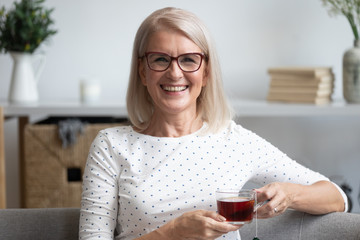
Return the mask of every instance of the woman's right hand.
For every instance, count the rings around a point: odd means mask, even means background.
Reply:
[[[229,232],[238,230],[242,225],[235,225],[225,222],[226,219],[224,217],[213,211],[198,210],[185,213],[181,216],[175,219],[170,222],[171,234],[171,239],[204,240],[212,240],[217,238]]]

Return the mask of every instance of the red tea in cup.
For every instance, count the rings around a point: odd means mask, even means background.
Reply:
[[[256,199],[256,195],[255,191],[249,190],[220,190],[216,192],[217,204],[218,213],[226,218],[226,221],[233,224],[242,224],[249,223],[252,221],[254,213],[254,208]]]

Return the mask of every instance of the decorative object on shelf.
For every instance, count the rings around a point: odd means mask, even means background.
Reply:
[[[276,101],[294,103],[325,104],[330,103],[334,84],[334,75],[331,67],[302,67],[298,66],[296,67],[273,67],[268,69],[268,72],[271,78],[270,81],[270,86],[267,98],[268,101]]]
[[[38,92],[37,85],[45,63],[45,55],[39,55],[41,54],[34,55],[29,53],[13,52],[9,52],[12,58],[14,63],[13,68],[9,94],[9,101],[15,103],[21,103],[34,102],[38,101],[39,97]],[[33,63],[35,58],[40,60],[39,61],[36,71],[33,70]]]
[[[346,101],[350,103],[360,103],[360,44],[359,39],[360,17],[360,0],[322,0],[323,4],[328,10],[330,16],[340,15],[344,15],[350,23],[351,28],[354,35],[354,47],[348,50],[344,53],[343,60],[343,94]]]
[[[99,102],[101,93],[101,87],[100,82],[96,79],[93,78],[89,79],[81,79],[80,82],[80,99],[82,103],[87,104],[95,104]]]
[[[21,0],[19,3],[15,2],[13,8],[7,12],[3,6],[0,11],[0,52],[10,53],[14,61],[10,87],[9,98],[11,102],[27,103],[28,102],[36,102],[38,99],[37,82],[42,71],[45,61],[45,55],[35,54],[35,50],[46,40],[57,32],[49,27],[54,23],[50,16],[53,9],[45,9],[41,4],[46,0]],[[33,71],[33,59],[39,59],[37,71]]]
[[[348,50],[344,53],[343,60],[343,94],[346,101],[350,103],[360,103],[360,40],[354,40],[354,47]]]

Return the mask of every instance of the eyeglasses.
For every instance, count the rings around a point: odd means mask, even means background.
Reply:
[[[202,61],[205,56],[203,53],[190,53],[182,54],[177,57],[173,57],[165,53],[157,52],[146,52],[145,55],[147,62],[149,68],[154,71],[161,72],[165,71],[170,67],[172,60],[176,60],[177,63],[179,67],[183,72],[187,72],[188,73],[197,71],[201,67]]]

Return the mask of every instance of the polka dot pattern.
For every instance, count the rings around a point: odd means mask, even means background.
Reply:
[[[201,209],[216,211],[215,191],[219,188],[241,188],[249,180],[262,185],[277,181],[281,181],[305,184],[311,184],[320,180],[328,180],[324,176],[310,170],[290,159],[283,153],[260,137],[232,122],[228,127],[218,134],[202,135],[205,125],[198,131],[189,135],[177,138],[164,138],[154,137],[137,133],[130,126],[110,128],[101,131],[95,139],[89,153],[83,179],[83,190],[80,223],[80,239],[112,239],[116,228],[117,235],[115,239],[133,239],[144,235],[163,225],[186,212]],[[231,232],[218,239],[240,239],[239,232]]]

